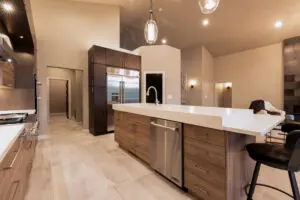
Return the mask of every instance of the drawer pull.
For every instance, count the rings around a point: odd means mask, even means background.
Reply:
[[[12,160],[12,161],[8,167],[4,167],[3,170],[8,170],[13,168],[14,164],[15,163],[20,152],[20,148],[16,153],[13,159]]]
[[[201,167],[196,164],[195,163],[195,167],[200,171],[207,174],[209,172],[207,170]]]

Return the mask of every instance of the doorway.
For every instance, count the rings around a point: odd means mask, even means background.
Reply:
[[[49,107],[50,115],[55,116],[59,115],[60,116],[64,116],[69,119],[71,114],[70,111],[70,81],[68,80],[56,78],[49,78]]]
[[[157,97],[160,103],[161,104],[165,103],[164,100],[164,93],[165,95],[164,88],[164,72],[146,72],[145,75],[144,84],[145,88],[144,89],[144,93],[145,97],[144,98],[146,103],[155,103],[155,92],[151,90],[148,97],[146,94],[149,87],[153,86],[156,88],[157,92]]]

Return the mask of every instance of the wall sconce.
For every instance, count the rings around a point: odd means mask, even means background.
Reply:
[[[194,88],[197,83],[197,81],[195,80],[190,80],[189,83],[190,88]]]
[[[226,84],[225,82],[225,87],[228,89],[232,88],[232,83],[231,82],[227,82]]]

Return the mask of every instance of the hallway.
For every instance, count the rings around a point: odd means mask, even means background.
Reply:
[[[191,198],[176,187],[165,180],[118,147],[114,140],[114,134],[96,137],[89,134],[87,130],[83,130],[78,124],[61,116],[51,117],[50,126],[50,132],[49,136],[38,143],[30,181],[30,187],[27,195],[26,200],[191,200]],[[261,172],[260,182],[272,184],[282,188],[286,191],[290,192],[288,177],[286,173],[282,171],[277,171],[264,167]],[[257,188],[255,200],[289,200],[289,198],[277,192],[267,189]],[[273,178],[267,182],[264,177]]]

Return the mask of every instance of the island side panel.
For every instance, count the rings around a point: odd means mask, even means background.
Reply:
[[[122,148],[130,152],[147,164],[150,164],[150,117],[123,112],[115,111],[115,141],[120,144],[118,145]]]
[[[184,134],[183,138],[184,142],[184,187],[188,189],[188,192],[197,197],[204,200],[226,200],[226,137],[224,131],[217,130],[186,124],[184,124]]]
[[[227,179],[227,200],[237,200],[246,199],[245,190],[245,186],[251,182],[253,172],[255,163],[249,156],[245,148],[245,145],[251,143],[255,143],[257,137],[243,134],[236,133],[226,132],[226,157]]]

